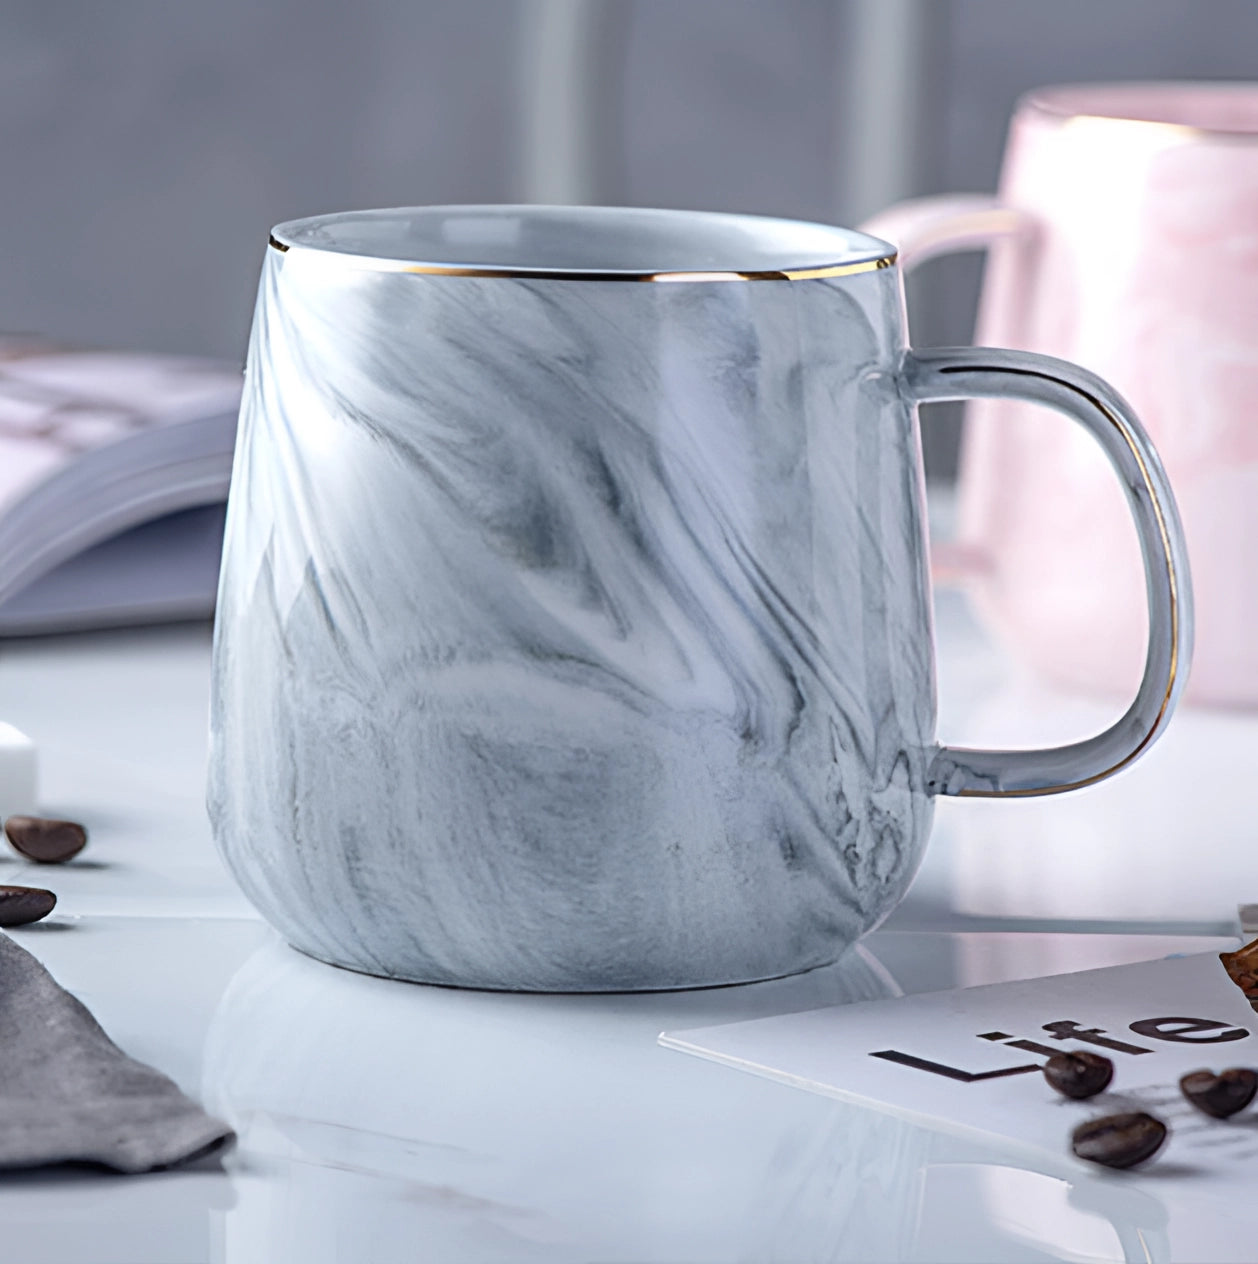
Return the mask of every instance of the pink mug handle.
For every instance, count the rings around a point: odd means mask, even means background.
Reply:
[[[1030,236],[1034,223],[1025,213],[1004,205],[992,196],[967,194],[945,194],[905,200],[873,216],[860,226],[862,231],[896,245],[900,264],[907,271],[928,260],[944,254],[982,249],[1001,238]],[[990,559],[978,548],[953,541],[932,541],[930,570],[936,586],[956,586],[990,568]]]
[[[1024,235],[1033,229],[1033,221],[1024,212],[1004,205],[989,195],[945,194],[906,200],[877,214],[860,225],[861,231],[896,245],[900,266],[907,271],[936,256],[961,251],[983,249],[997,239]]]

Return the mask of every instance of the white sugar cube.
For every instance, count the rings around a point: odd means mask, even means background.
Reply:
[[[37,815],[37,751],[33,741],[11,724],[0,722],[0,820],[16,814]]]

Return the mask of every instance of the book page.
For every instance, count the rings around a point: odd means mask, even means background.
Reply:
[[[30,340],[0,337],[0,516],[35,486],[72,463],[77,456],[148,429],[204,416],[234,412],[239,404],[242,381],[240,370],[220,362],[184,357],[126,352],[71,351]]]

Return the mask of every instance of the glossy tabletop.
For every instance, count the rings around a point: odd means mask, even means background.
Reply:
[[[990,1148],[658,1048],[658,1032],[903,993],[1061,972],[1232,945],[1237,903],[1258,900],[1247,769],[1258,752],[1258,716],[1183,711],[1150,758],[1119,778],[1074,796],[1020,803],[944,802],[918,883],[884,928],[836,966],[752,987],[654,995],[562,997],[478,993],[385,982],[322,966],[291,951],[251,913],[212,853],[203,806],[209,629],[191,626],[37,640],[0,646],[0,713],[40,742],[45,810],[87,821],[93,841],[80,863],[39,874],[62,898],[49,922],[13,933],[88,1005],[122,1048],[164,1070],[235,1126],[240,1142],[224,1159],[142,1178],[57,1169],[0,1176],[0,1239],[6,1260],[115,1264],[454,1260],[765,1261],[1249,1260],[1258,1211],[1219,1216],[1156,1172],[1126,1178],[1048,1162],[1035,1171]],[[1072,738],[1103,725],[1124,703],[1064,699],[1021,677],[978,632],[956,593],[939,598],[941,737],[959,744]],[[23,862],[0,862],[0,881],[32,880]]]

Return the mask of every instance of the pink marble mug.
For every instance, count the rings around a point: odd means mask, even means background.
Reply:
[[[1258,84],[1163,83],[1057,86],[1026,95],[1013,115],[998,197],[945,196],[906,202],[870,220],[864,230],[897,243],[906,267],[945,252],[990,246],[976,341],[1049,353],[1084,365],[1116,385],[1143,417],[1171,478],[1186,529],[1197,607],[1197,646],[1187,700],[1214,705],[1258,707],[1258,184]],[[961,461],[957,542],[948,562],[960,565],[983,616],[996,633],[1045,676],[1093,692],[1129,692],[1139,679],[1147,630],[1142,563],[1122,494],[1086,435],[1021,402],[988,399],[969,406]]]

